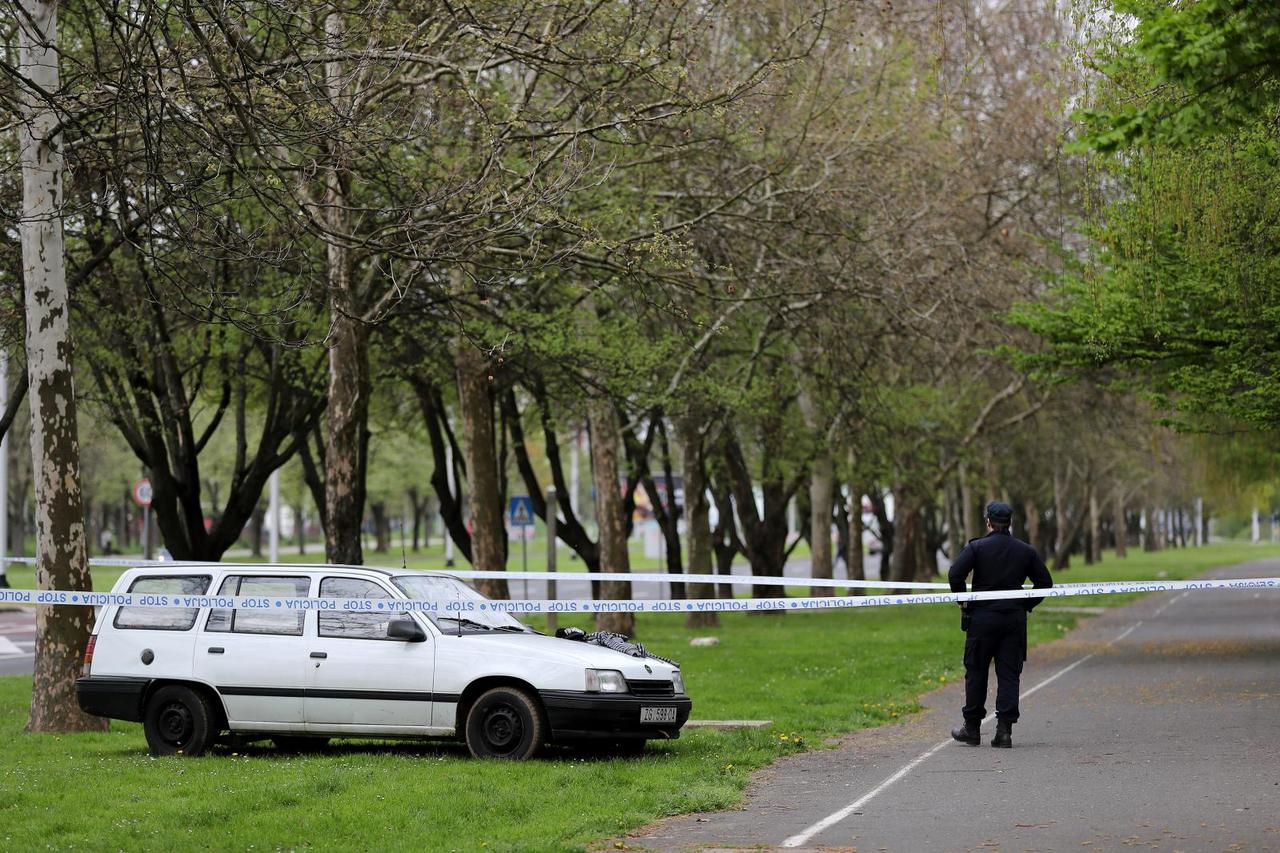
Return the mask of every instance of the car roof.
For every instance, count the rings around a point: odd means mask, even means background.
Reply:
[[[232,571],[257,570],[275,573],[284,572],[305,572],[326,571],[359,572],[391,577],[402,575],[418,575],[463,580],[454,574],[446,572],[433,572],[419,569],[315,563],[296,563],[280,564],[260,563],[180,562],[176,561],[171,563],[136,566],[128,569],[134,576],[145,575],[155,575],[170,576],[175,574],[198,573],[214,571]]]

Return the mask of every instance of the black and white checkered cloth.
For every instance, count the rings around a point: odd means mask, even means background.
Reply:
[[[579,628],[561,628],[556,631],[555,636],[562,638],[580,641],[602,646],[639,658],[649,657],[662,661],[679,668],[679,664],[667,658],[648,652],[642,644],[630,642],[627,636],[611,632],[604,631],[588,633]]]

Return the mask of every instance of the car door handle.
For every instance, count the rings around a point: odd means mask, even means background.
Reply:
[[[310,657],[314,659],[327,659],[327,652],[320,652],[311,652]]]
[[[209,647],[207,650],[209,654],[223,654],[225,650],[223,647]]]

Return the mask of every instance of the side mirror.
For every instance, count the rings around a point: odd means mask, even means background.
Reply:
[[[423,628],[414,620],[410,618],[399,618],[388,623],[387,636],[392,639],[397,639],[413,643],[423,642],[427,639],[427,635]]]

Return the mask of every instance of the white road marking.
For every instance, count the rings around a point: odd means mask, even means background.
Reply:
[[[1143,623],[1141,620],[1127,629],[1107,644],[1109,646],[1127,637]]]
[[[1184,590],[1183,592],[1161,605],[1153,614],[1152,618],[1159,616],[1166,608],[1179,601],[1188,594],[1189,590]]]
[[[784,840],[780,846],[786,848],[793,848],[802,846],[819,833],[844,820],[942,749],[954,742],[951,738],[936,745],[914,759],[872,790],[847,806],[812,825],[801,832]],[[1025,699],[1095,656],[1091,653],[1073,662],[1021,694],[1019,699]],[[1144,623],[1139,621],[1106,643],[1104,649],[1124,639]],[[1173,603],[1187,593],[1183,593],[1161,607],[1156,613]],[[990,714],[980,724],[984,726],[994,719],[996,715]]]
[[[25,656],[29,653],[23,650],[5,636],[0,635],[0,657],[21,656]]]

